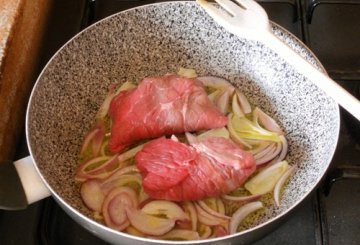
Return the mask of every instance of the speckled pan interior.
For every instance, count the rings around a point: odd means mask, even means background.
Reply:
[[[258,105],[277,119],[285,131],[290,145],[288,161],[299,166],[295,175],[290,181],[285,191],[284,198],[279,208],[270,208],[254,222],[252,226],[268,221],[281,214],[286,212],[305,197],[316,185],[328,167],[337,143],[339,128],[339,107],[300,74],[296,72],[274,53],[259,43],[238,38],[228,33],[218,25],[201,9],[193,2],[170,2],[141,7],[122,12],[97,23],[78,35],[69,42],[57,53],[46,67],[38,80],[32,95],[28,110],[27,129],[29,148],[38,168],[55,196],[83,214],[89,215],[80,200],[78,187],[74,180],[79,148],[84,135],[91,125],[96,111],[104,98],[111,83],[128,80],[135,81],[150,75],[159,75],[175,71],[180,67],[194,68],[201,75],[212,75],[226,78],[243,91],[252,103]],[[321,65],[307,49],[289,33],[274,24],[273,31],[309,60],[321,69]]]

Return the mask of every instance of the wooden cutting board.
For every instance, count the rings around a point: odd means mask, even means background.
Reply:
[[[50,5],[50,1],[44,0],[0,0],[0,160],[8,159],[12,160],[15,153],[17,142],[24,128],[26,107],[29,96],[37,75],[35,71],[41,48],[40,44],[45,26]]]

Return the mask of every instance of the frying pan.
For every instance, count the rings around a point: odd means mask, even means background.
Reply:
[[[304,77],[293,69],[275,53],[257,42],[239,38],[227,32],[219,26],[194,2],[164,2],[131,9],[111,16],[91,26],[80,33],[63,46],[48,63],[40,75],[32,92],[27,111],[26,126],[27,141],[31,156],[15,162],[29,203],[50,194],[72,218],[93,233],[106,241],[116,244],[237,244],[244,244],[255,240],[272,230],[283,220],[307,197],[320,181],[328,167],[336,147],[339,133],[340,118],[338,105]],[[137,81],[146,76],[161,75],[176,71],[179,67],[194,68],[199,75],[211,75],[226,78],[243,92],[252,104],[257,105],[276,119],[284,130],[289,143],[289,152],[287,159],[290,164],[298,164],[298,169],[285,188],[280,207],[270,207],[252,222],[250,228],[234,235],[198,241],[161,241],[137,237],[110,229],[92,219],[92,214],[84,205],[80,198],[79,187],[74,178],[79,150],[84,136],[91,126],[96,112],[107,93],[109,85],[115,82]],[[322,66],[311,51],[291,34],[272,22],[273,32],[320,70],[325,72]],[[38,194],[35,198],[32,193]]]

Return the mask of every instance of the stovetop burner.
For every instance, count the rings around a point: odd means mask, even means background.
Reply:
[[[323,183],[294,211],[292,216],[281,226],[263,239],[255,243],[256,245],[275,244],[301,244],[318,245],[347,244],[351,245],[360,244],[360,208],[360,181],[359,177],[360,159],[360,123],[341,109],[342,119],[341,131],[337,150]],[[294,34],[313,50],[328,71],[330,76],[355,95],[359,97],[360,81],[360,50],[355,40],[360,40],[360,1],[354,0],[261,0],[257,1],[266,9],[270,19],[284,27]],[[46,245],[65,244],[87,245],[92,244],[108,244],[87,231],[72,220],[55,202],[51,197],[20,211],[0,211],[0,240],[2,245],[33,244],[42,244]],[[158,0],[54,0],[42,52],[42,59],[39,65],[39,72],[54,53],[69,39],[82,29],[105,17],[125,9],[150,3],[159,2]],[[24,137],[18,148],[17,159],[29,155]]]

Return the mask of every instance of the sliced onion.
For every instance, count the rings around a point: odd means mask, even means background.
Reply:
[[[102,205],[104,201],[105,197],[101,189],[100,181],[96,180],[90,180],[88,181],[87,181],[82,184],[80,192],[82,199],[87,207],[92,210],[100,212],[101,210]]]
[[[119,187],[113,189],[106,197],[104,201],[102,209],[103,215],[106,225],[112,228],[120,231],[128,227],[130,223],[129,223],[126,211],[126,208],[129,207],[135,208],[138,204],[136,193],[131,188],[125,187]]]
[[[237,94],[236,93],[233,95],[232,102],[232,110],[235,115],[239,117],[243,117],[245,114],[242,110],[242,109],[239,103]]]
[[[93,216],[95,220],[104,220],[103,215],[100,213],[102,212],[96,211],[95,210]]]
[[[131,165],[129,166],[128,166],[120,168],[117,170],[110,176],[103,181],[103,184],[106,183],[110,182],[118,178],[123,175],[127,174],[138,173],[139,171],[139,169],[135,166],[137,165]]]
[[[138,183],[139,186],[142,186],[142,179],[140,174],[126,174],[122,175],[117,177],[117,178],[106,180],[103,182],[101,186],[102,190],[105,194],[112,190],[114,188],[124,186],[132,182],[134,182]]]
[[[212,226],[219,225],[221,222],[219,218],[215,217],[210,215],[206,212],[197,204],[195,204],[195,208],[197,212],[197,216],[199,221],[204,224],[207,225]]]
[[[263,150],[259,152],[254,154],[255,161],[257,159],[259,159],[268,154],[274,151],[276,147],[275,144],[276,143],[272,143],[268,145],[266,146],[268,147],[263,148]]]
[[[252,146],[252,148],[262,143],[263,142],[265,141],[261,139],[250,139],[246,138],[248,139],[243,138],[244,141],[247,141],[245,142]]]
[[[288,178],[294,173],[296,168],[295,165],[290,167],[282,174],[282,175],[277,182],[274,188],[274,190],[273,195],[276,206],[279,206],[280,204],[280,194],[281,190],[285,183]]]
[[[173,219],[168,219],[156,217],[145,213],[140,210],[134,208],[128,207],[126,207],[126,213],[129,220],[132,226],[133,226],[138,230],[148,235],[158,236],[163,235],[171,230],[175,225],[175,220]]]
[[[225,219],[229,219],[232,218],[228,216],[220,213],[210,208],[204,201],[200,200],[196,202],[198,203],[197,204],[205,211],[211,215],[212,215],[219,218]]]
[[[149,200],[149,195],[145,192],[142,185],[141,186],[141,187],[139,195],[139,202],[143,202],[147,200],[148,198]]]
[[[288,150],[288,146],[287,139],[282,135],[280,135],[280,140],[282,145],[282,149],[278,159],[277,160],[277,161],[281,161],[285,159],[285,157],[287,154]]]
[[[86,173],[90,178],[101,179],[107,178],[109,176],[120,167],[120,166],[117,155],[115,155],[112,157],[107,161],[101,165],[95,168],[88,171],[86,171]],[[84,170],[86,169],[85,167]]]
[[[222,91],[218,89],[208,95],[208,99],[215,104],[215,101],[218,96],[221,92]]]
[[[256,200],[260,199],[262,195],[257,195],[241,196],[236,196],[226,195],[222,195],[222,198],[225,200],[237,202],[248,202]]]
[[[99,126],[100,128],[98,132],[95,135],[92,141],[92,150],[93,156],[98,156],[101,150],[103,140],[105,137],[105,130],[103,126]]]
[[[228,121],[227,128],[229,132],[231,139],[236,143],[243,146],[247,147],[248,149],[252,149],[252,145],[249,144],[244,140],[238,136],[235,130],[232,125],[231,121],[232,113],[230,113],[228,117]]]
[[[229,139],[230,135],[229,136],[229,131],[224,127],[220,128],[217,128],[205,131],[204,133],[199,134],[196,138],[200,140],[203,140],[212,137],[222,137],[228,139]]]
[[[223,89],[216,97],[214,102],[216,106],[222,114],[226,115],[228,111],[229,104],[231,96],[234,90],[235,89],[231,86],[228,87]]]
[[[149,198],[141,202],[139,202],[139,204],[138,208],[140,209],[148,203],[154,200],[155,199]]]
[[[225,236],[229,234],[228,229],[227,229],[222,226],[216,225],[218,226],[214,226],[213,230],[214,230],[212,238],[213,237],[221,237]]]
[[[184,203],[184,207],[186,211],[187,210],[189,214],[192,224],[192,230],[195,231],[197,230],[197,225],[198,221],[196,208],[195,207],[193,203],[189,201],[188,201]]]
[[[195,208],[197,212],[198,216],[198,220],[202,223],[206,225],[212,226],[219,225],[225,225],[228,223],[228,219],[217,217],[211,214],[210,214],[201,208],[199,204],[195,203]]]
[[[179,142],[179,140],[175,135],[171,135],[170,139],[176,142]]]
[[[218,198],[213,197],[209,197],[205,199],[200,200],[203,202],[203,203],[211,209],[217,212],[218,210],[216,200]]]
[[[279,133],[277,134],[283,135],[284,133],[280,127],[275,120],[260,109],[261,108],[256,107],[253,112],[253,116],[255,121],[259,121],[264,128],[272,132]]]
[[[202,232],[202,234],[200,236],[201,239],[206,239],[210,237],[212,233],[212,229],[208,226],[203,224],[202,223],[200,229],[202,229],[203,227],[204,232]]]
[[[114,90],[117,84],[113,84],[112,86],[113,87],[109,89],[109,92],[103,102],[98,111],[96,115],[96,119],[103,119],[108,113],[108,109],[109,111],[110,104],[112,100],[115,96],[116,95]]]
[[[230,234],[233,234],[237,232],[237,229],[242,220],[251,213],[259,209],[263,208],[263,206],[262,202],[258,201],[254,202],[251,202],[244,205],[239,208],[233,215],[230,221],[229,230]]]
[[[282,150],[282,146],[281,142],[277,142],[279,143],[276,143],[276,146],[274,145],[269,152],[260,157],[256,157],[256,164],[259,165],[266,163],[270,161],[276,157],[281,151]]]
[[[139,145],[119,155],[118,156],[118,160],[121,162],[126,161],[134,157],[137,153],[138,152],[142,149],[145,144],[140,144],[142,145]]]
[[[258,146],[251,150],[249,151],[254,155],[255,155],[262,151],[266,148],[271,144],[273,144],[272,142],[268,141],[260,141],[258,145]]]
[[[106,139],[104,140],[103,141],[100,148],[101,148],[100,151],[100,155],[104,156],[107,155],[107,148],[109,140],[108,138],[104,138]],[[106,137],[108,137],[106,133],[105,136]]]
[[[192,230],[192,222],[189,218],[188,220],[177,220],[176,222],[176,226],[174,226],[180,229]]]
[[[137,236],[140,237],[147,237],[145,236],[147,235],[142,232],[138,230],[134,227],[130,225],[125,229],[125,232],[131,235]]]
[[[288,162],[284,160],[262,170],[249,180],[245,183],[244,187],[251,193],[254,195],[259,194],[265,194],[272,191],[276,183],[283,173],[287,170],[288,166]]]
[[[191,144],[196,143],[198,141],[197,137],[192,134],[188,132],[186,132],[185,135],[186,138],[190,145]]]
[[[188,78],[193,78],[197,77],[197,74],[195,70],[193,69],[186,68],[180,67],[177,73],[180,77],[181,76]]]
[[[251,106],[246,97],[240,90],[236,88],[235,91],[235,92],[237,96],[241,107],[244,114],[252,113],[250,112],[252,111]]]
[[[165,240],[183,240],[187,241],[194,240],[199,240],[200,238],[199,233],[195,231],[182,229],[174,229],[165,234],[160,236],[154,237],[153,238]]]
[[[266,167],[268,167],[276,163],[280,162],[284,160],[288,152],[288,143],[286,138],[282,135],[279,136],[279,137],[281,145],[281,151],[277,157],[272,160],[272,161],[268,163]]]
[[[113,197],[108,205],[108,211],[107,209],[110,218],[113,223],[117,225],[121,225],[127,222],[127,216],[125,212],[125,206],[130,205],[135,205],[128,196],[123,194],[124,193],[120,193]]]
[[[105,135],[105,131],[104,126],[102,122],[99,122],[88,132],[84,138],[84,139],[80,152],[81,156],[89,147],[91,143],[92,155],[94,157],[95,157],[99,154],[103,140]]]
[[[177,220],[189,220],[189,216],[185,213],[181,207],[173,202],[165,200],[155,200],[151,201],[142,207],[141,211],[147,214],[152,215],[158,216],[161,215],[165,215],[167,218]]]
[[[221,214],[225,214],[225,207],[223,201],[219,198],[217,198],[216,201],[217,206],[218,210],[219,213]]]
[[[214,76],[204,76],[196,78],[202,82],[204,86],[210,87],[218,89],[222,89],[230,86],[232,87],[231,83],[226,80],[226,79]]]
[[[242,138],[249,139],[263,140],[276,142],[280,142],[279,135],[279,134],[267,130],[260,126],[256,120],[252,121],[245,117],[236,117],[238,116],[232,114],[230,118],[228,119],[231,121],[231,125],[236,133]]]
[[[110,175],[112,171],[110,170],[115,170],[115,166],[116,168],[118,166],[117,155],[116,155],[112,157],[106,156],[102,156],[91,159],[88,161],[84,163],[79,165],[77,171],[76,176],[76,180],[81,181],[83,181],[89,179],[102,179]],[[92,165],[100,165],[93,168],[90,166],[94,166]]]
[[[97,120],[102,119],[107,115],[112,99],[118,94],[122,91],[128,90],[132,89],[136,87],[136,85],[129,82],[124,82],[117,91],[115,91],[116,87],[119,84],[112,84],[106,97],[96,115],[96,118]]]

